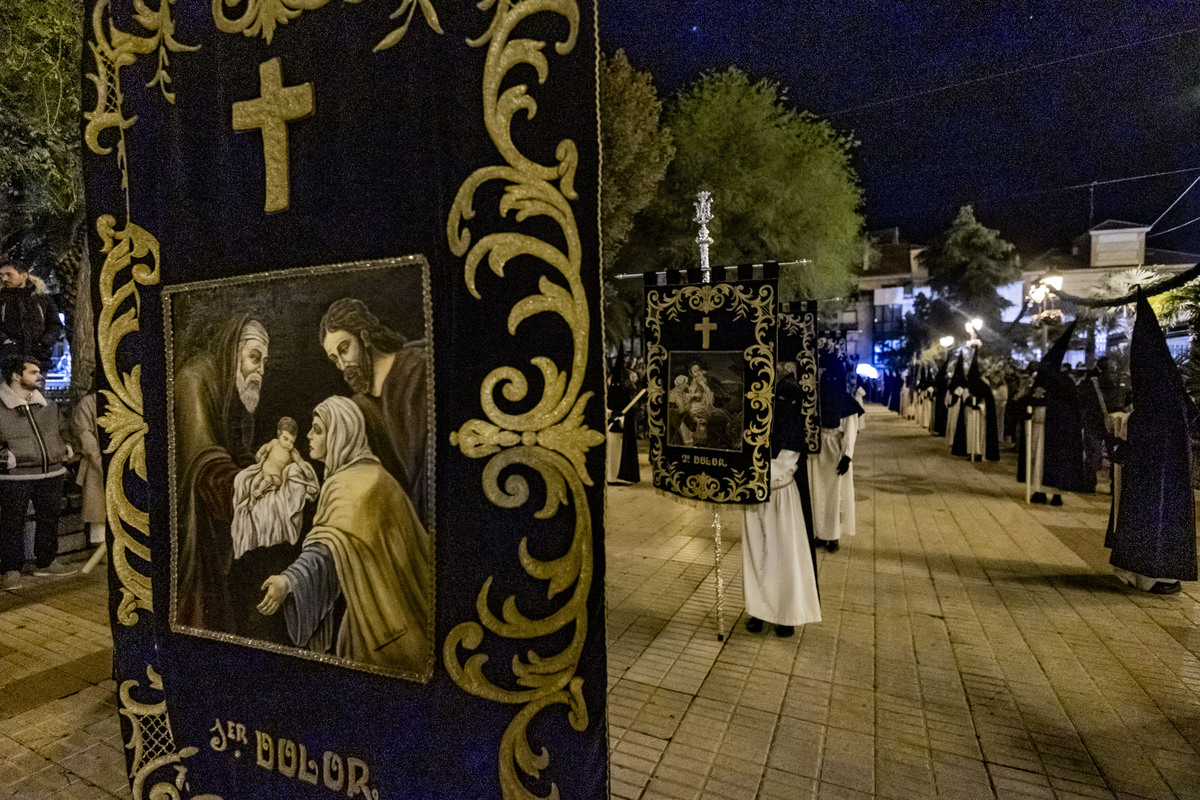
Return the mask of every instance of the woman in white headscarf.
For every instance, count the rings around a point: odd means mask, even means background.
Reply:
[[[426,673],[432,658],[430,627],[431,544],[408,496],[368,447],[362,413],[351,399],[334,395],[317,406],[308,438],[311,458],[325,462],[325,473],[312,528],[306,536],[302,553],[287,570],[264,581],[265,596],[258,610],[269,615],[284,607],[289,635],[296,645],[320,652],[332,651],[341,658],[390,670],[418,674]],[[335,612],[338,596],[344,597],[346,607],[334,639]]]

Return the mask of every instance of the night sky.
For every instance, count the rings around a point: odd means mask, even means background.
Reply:
[[[828,2],[824,0],[600,0],[600,42],[606,53],[623,47],[635,67],[650,71],[663,96],[671,96],[701,72],[738,65],[752,75],[779,81],[796,107],[822,116],[859,141],[854,160],[864,191],[867,230],[899,226],[906,240],[921,244],[950,223],[960,205],[971,203],[981,221],[1017,245],[1025,261],[1049,247],[1062,246],[1094,224],[1110,218],[1152,224],[1200,175],[1200,2],[1064,2]],[[1200,222],[1156,236],[1200,216],[1200,182],[1151,229],[1149,246],[1200,253]],[[1109,183],[1104,182],[1181,170],[1173,174]]]

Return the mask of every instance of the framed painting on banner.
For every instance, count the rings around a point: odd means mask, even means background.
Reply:
[[[418,681],[427,681],[433,668],[434,548],[434,436],[432,322],[427,263],[420,256],[277,272],[237,279],[176,285],[163,292],[167,344],[172,552],[171,623],[176,631]],[[387,352],[387,374],[374,375],[373,362],[349,328],[363,322],[374,347]],[[227,509],[218,487],[233,478]]]

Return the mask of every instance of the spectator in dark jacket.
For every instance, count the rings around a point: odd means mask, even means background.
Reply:
[[[74,571],[56,561],[61,503],[66,470],[62,463],[72,454],[60,438],[57,406],[41,393],[42,377],[39,365],[32,356],[12,356],[3,362],[4,383],[0,384],[0,535],[0,570],[3,574],[3,590],[18,588],[24,558],[23,535],[27,507],[32,500],[35,514],[35,576],[51,576],[69,574]]]
[[[0,255],[0,363],[13,355],[29,355],[36,359],[43,375],[50,371],[54,347],[62,335],[64,326],[59,316],[59,311],[41,279],[31,274],[28,267],[20,262]]]

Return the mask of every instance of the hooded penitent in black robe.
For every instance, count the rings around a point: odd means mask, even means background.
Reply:
[[[932,384],[933,388],[932,409],[933,426],[932,433],[938,436],[946,435],[948,412],[945,402],[945,395],[948,381],[946,377],[952,355],[948,354],[945,360],[939,368]]]
[[[948,414],[953,416],[955,421],[953,425],[953,439],[951,443],[951,454],[964,457],[968,455],[966,443],[966,425],[964,396],[966,392],[967,384],[962,353],[960,353],[955,368],[954,374],[947,388],[946,398],[948,405]]]
[[[1070,376],[1060,368],[1076,325],[1073,321],[1042,360],[1034,384],[1034,404],[1044,403],[1046,407],[1042,486],[1060,491],[1086,493],[1095,491],[1095,475],[1088,479],[1084,453],[1082,427],[1082,412],[1076,387]]]
[[[888,409],[899,414],[901,399],[901,393],[903,389],[903,381],[898,373],[893,372],[889,374],[890,390],[888,401]]]
[[[1112,550],[1111,565],[1154,579],[1197,580],[1196,536],[1190,434],[1195,411],[1149,303],[1139,295],[1130,352],[1133,407],[1128,423],[1128,435],[1122,465],[1121,494],[1114,527],[1104,544]]]
[[[967,386],[969,393],[969,403],[974,407],[981,407],[984,412],[985,434],[985,459],[991,461],[999,461],[999,444],[997,414],[993,391],[988,383],[983,379],[979,366],[979,359],[977,354],[969,369],[967,379]]]

